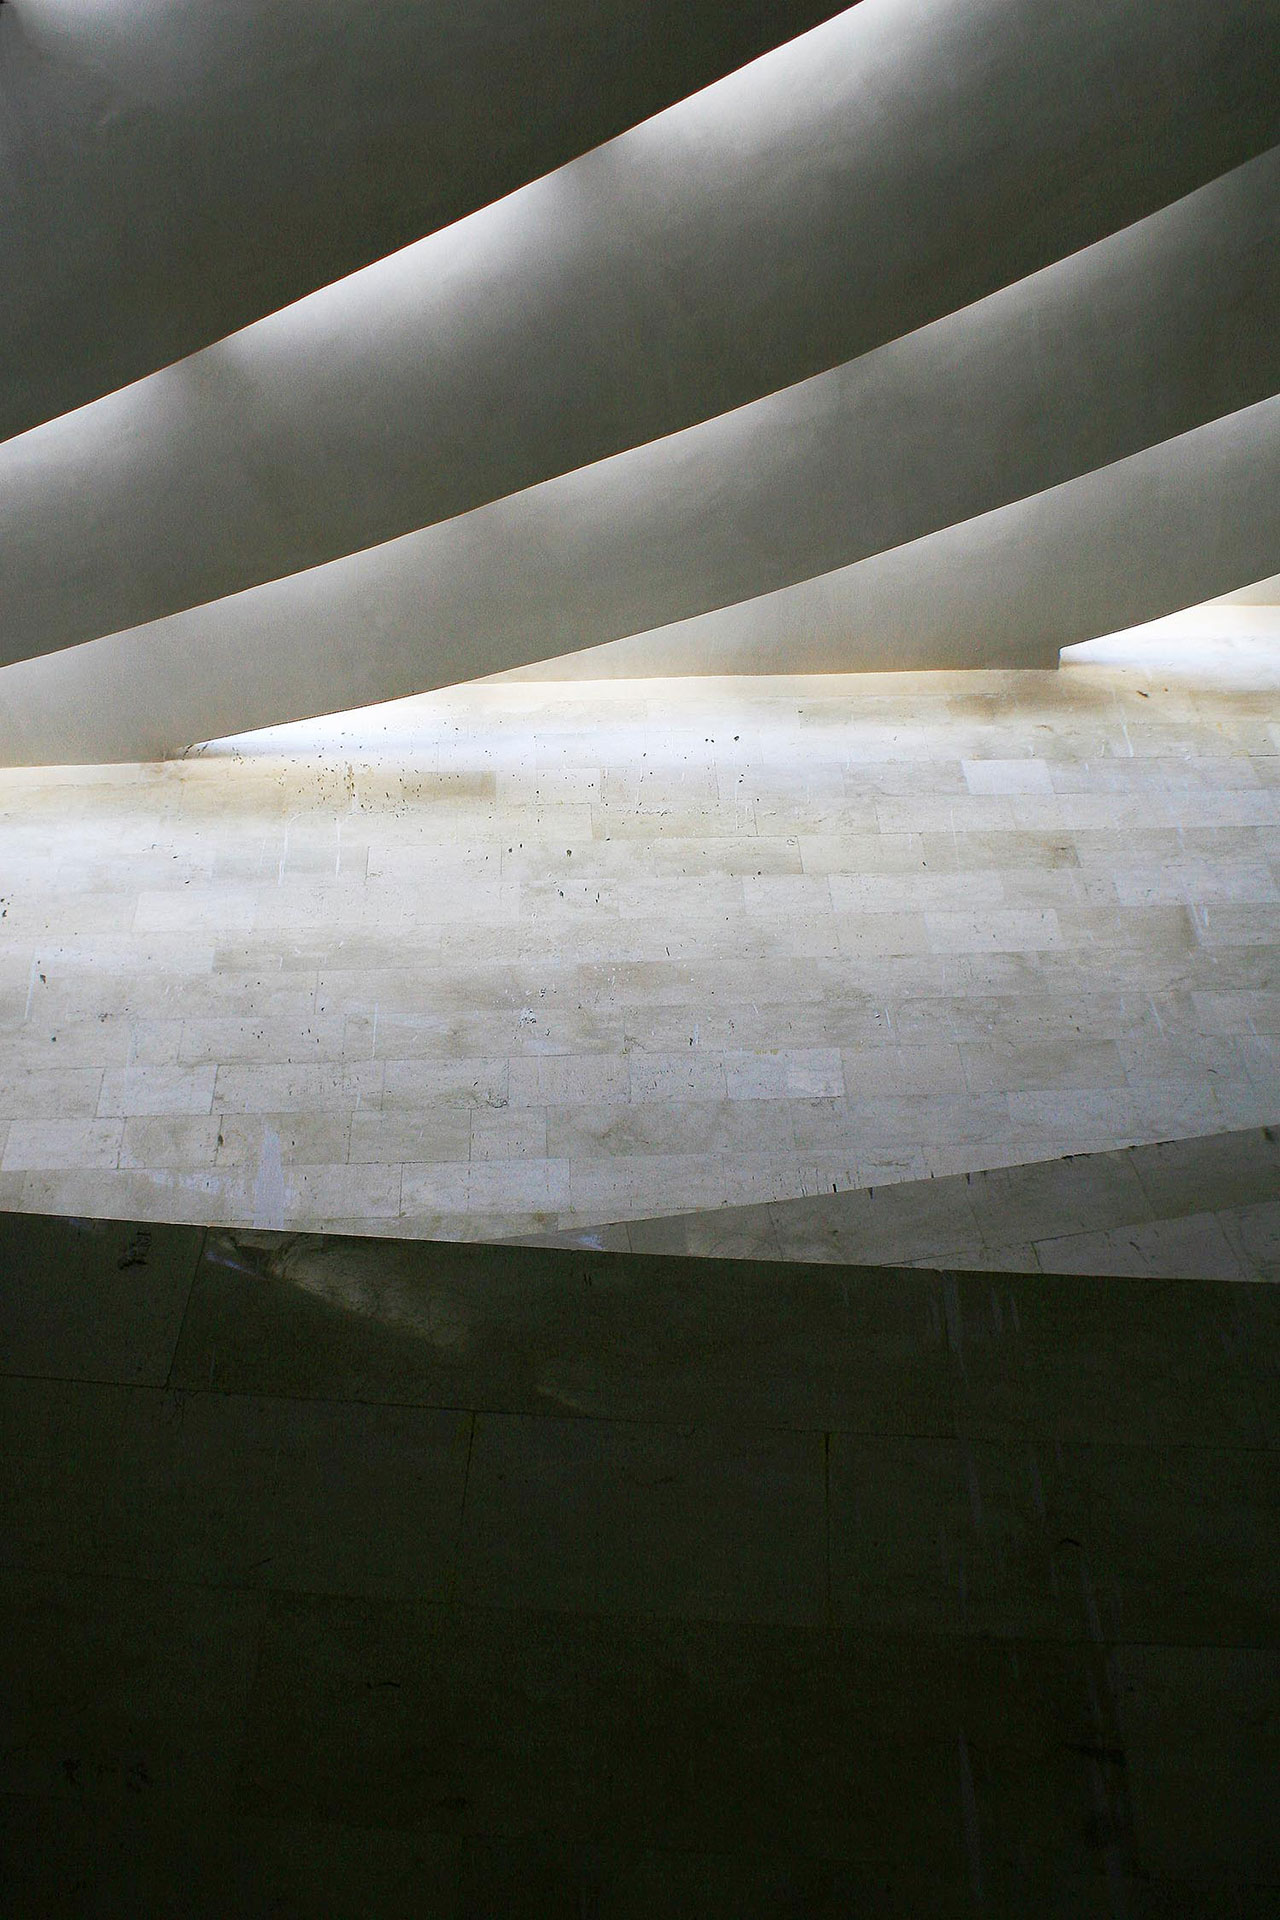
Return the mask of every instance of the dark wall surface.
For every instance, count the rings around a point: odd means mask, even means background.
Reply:
[[[1280,1890],[1275,1824],[1277,1396],[1280,1291],[1274,1285],[892,1271],[277,1235],[6,1215],[0,1219],[6,1767],[0,1885],[9,1913],[644,1916],[1115,1916],[1272,1913]]]

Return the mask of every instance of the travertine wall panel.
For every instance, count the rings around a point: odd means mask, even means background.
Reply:
[[[37,1210],[454,1235],[513,1233],[872,1186],[1280,1121],[1280,677],[1261,660],[1253,690],[1105,667],[1030,673],[472,687],[151,767],[9,771],[0,779],[0,1204]]]
[[[1228,1280],[1280,1280],[1280,1128],[1264,1127],[884,1186],[641,1220],[536,1237],[537,1243],[642,1253],[819,1262],[850,1266],[873,1261],[894,1266]]]

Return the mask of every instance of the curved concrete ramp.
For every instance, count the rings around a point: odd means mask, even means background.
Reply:
[[[0,758],[24,762],[159,758],[202,739],[375,702],[620,642],[604,672],[1051,665],[1061,646],[1167,613],[1273,572],[1279,560],[1277,395],[1280,390],[1280,146],[1199,182],[1222,157],[1192,86],[1182,145],[1166,142],[1167,88],[1198,46],[1245,46],[1209,32],[1201,0],[1182,0],[1158,26],[1116,0],[1044,12],[1031,0],[864,0],[864,4],[501,203],[148,380],[0,446]],[[1221,121],[1243,145],[1263,142],[1262,121],[1232,112]]]
[[[20,432],[143,376],[507,194],[820,22],[836,10],[834,0],[660,0],[563,0],[446,6],[439,0],[381,0],[373,7],[336,6],[332,0],[238,0],[228,7],[197,0],[12,0],[0,9],[0,325],[0,437]],[[1228,124],[1210,143],[1243,158],[1257,111],[1228,35],[1217,34],[1208,61],[1229,91]]]
[[[1280,400],[1273,399],[1080,478],[839,570],[743,603],[506,673],[502,679],[593,680],[680,676],[1054,666],[1062,649],[1199,605],[1226,579],[1238,579],[1253,555],[1262,566],[1280,546]],[[1205,500],[1217,503],[1207,519]]]
[[[1004,499],[1068,477],[1070,442],[1094,416],[1140,415],[1141,436],[1093,458],[1094,465],[1275,391],[1275,159],[1221,180],[1220,150],[1195,122],[1190,40],[1116,2],[1058,9],[1050,30],[1040,0],[872,0],[512,197],[153,376],[0,447],[0,543],[7,577],[0,658],[17,659],[127,629],[374,546],[723,415],[841,364],[862,363],[886,406],[859,421],[866,452],[835,485],[868,507],[914,495],[952,467],[957,425],[970,455],[1007,472]],[[1002,356],[1026,357],[1028,328],[1046,365],[1061,361],[1042,431],[1065,446],[1060,471],[1028,476],[974,365],[974,324]],[[948,391],[900,418],[898,388],[936,345]],[[1161,136],[1171,83],[1190,96],[1174,148]],[[825,476],[795,482],[794,517],[810,519]],[[904,338],[964,308],[972,319],[949,332]],[[1184,25],[1204,14],[1203,0],[1179,0]],[[1088,268],[1070,257],[1114,235]],[[784,418],[770,429],[784,447],[792,430]]]
[[[1278,397],[1041,494],[797,586],[579,653],[531,675],[557,678],[1055,665],[1059,648],[1199,601],[1235,581],[1256,577],[1280,545],[1280,403]],[[618,620],[617,578],[597,564],[608,546],[606,516],[597,515],[595,537],[543,546],[537,520],[501,552],[505,527],[479,528],[479,557],[468,551],[465,522],[281,583],[164,622],[0,669],[0,760],[12,766],[165,759],[197,741],[380,701],[501,669],[513,654],[545,661],[569,635],[596,632]],[[646,566],[646,540],[623,523],[637,592],[673,584]]]

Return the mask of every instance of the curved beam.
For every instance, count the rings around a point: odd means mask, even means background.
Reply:
[[[503,674],[502,678],[545,681],[718,675],[1053,667],[1065,647],[1195,606],[1273,566],[1280,555],[1280,398],[1275,398],[1046,491],[847,567],[731,607]],[[1275,601],[1278,582],[1264,583],[1227,599]]]
[[[1044,489],[1280,390],[1280,337],[1271,320],[1280,303],[1280,147],[1131,228],[875,352],[720,417],[401,538],[169,618],[162,625],[195,659],[221,634],[239,634],[253,672],[271,673],[260,655],[305,656],[321,634],[350,664],[354,684],[335,707],[380,697],[384,673],[410,690],[415,673],[423,686],[566,651],[737,602],[847,564]],[[301,675],[296,700],[313,698],[310,675]]]
[[[148,757],[199,739],[389,698],[634,633],[811,578],[1122,461],[1157,435],[1173,447],[1175,519],[1134,493],[1137,535],[1148,562],[1135,581],[1137,621],[1273,570],[1277,403],[1244,404],[1275,392],[1279,344],[1266,321],[1275,304],[1276,248],[1260,244],[1274,220],[1280,149],[1118,236],[874,354],[717,420],[362,554],[0,674],[8,724],[3,750],[21,758]],[[1044,660],[1043,620],[1024,636],[1024,665]],[[1085,540],[1068,557],[1082,577],[1099,569]],[[1199,450],[1199,463],[1177,454],[1179,431]],[[60,721],[48,704],[52,688],[69,703]],[[1202,560],[1180,550],[1198,539]],[[1189,429],[1208,418],[1203,442]],[[1123,495],[1111,505],[1126,525]]]
[[[858,8],[497,206],[139,384],[0,447],[0,544],[7,574],[0,648],[11,659],[147,621],[378,544],[717,415],[876,347],[1090,242],[1196,185],[1232,151],[1259,141],[1272,116],[1246,107],[1270,35],[1280,53],[1280,14],[1249,1],[1169,0],[1155,13],[1124,0],[1072,0],[1048,10],[1037,0],[866,0]]]
[[[619,0],[467,0],[378,0],[377,6],[338,5],[332,0],[107,0],[9,0],[0,9],[0,438],[19,432],[143,376],[505,195],[819,23],[838,9],[829,0]]]
[[[1054,665],[1059,647],[1158,617],[1258,575],[1280,561],[1280,399],[1272,399],[1051,490],[827,576],[750,603],[607,646],[566,663],[571,675],[813,671]],[[164,759],[203,738],[221,737],[302,713],[293,676],[308,671],[316,691],[305,711],[335,710],[354,685],[347,662],[321,644],[283,670],[268,657],[245,698],[245,657],[234,633],[222,632],[191,663],[166,622],[0,670],[0,764],[47,764]],[[364,701],[392,698],[428,684],[412,676],[363,690]]]

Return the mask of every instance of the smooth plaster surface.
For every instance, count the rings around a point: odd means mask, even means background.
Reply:
[[[710,246],[695,216],[686,245],[708,280],[699,293],[679,266],[654,272],[674,246],[682,195],[699,190],[718,214],[727,200],[715,167],[699,182],[696,100],[693,136],[665,138],[659,122],[627,138],[661,170],[665,194],[631,187],[645,214],[637,236],[616,216],[611,148],[580,162],[605,203],[602,231],[626,238],[652,316],[627,309],[628,276],[603,265],[567,287],[556,258],[558,236],[580,219],[578,190],[558,175],[414,255],[403,255],[165,373],[0,445],[0,535],[6,579],[0,658],[18,659],[116,632],[356,554],[377,569],[376,546],[492,504],[505,549],[470,557],[497,592],[528,500],[552,502],[539,541],[571,548],[617,520],[670,554],[683,596],[654,583],[637,612],[587,636],[597,641],[789,584],[1033,493],[1268,397],[1280,387],[1280,353],[1271,316],[1280,297],[1280,146],[1120,231],[965,304],[951,290],[921,312],[860,326],[864,289],[880,284],[874,249],[830,257],[827,232],[796,236],[785,200],[761,260],[746,259],[733,234]],[[737,164],[738,113],[718,132],[739,218],[750,224],[790,169],[766,153],[758,180]],[[728,259],[752,289],[771,364],[742,329]],[[779,139],[809,135],[802,107],[783,88],[772,115]],[[843,100],[828,100],[830,65],[811,56],[810,89],[843,137]],[[595,564],[625,605],[637,598],[622,557],[603,546]],[[718,330],[684,350],[668,333],[708,305]],[[906,229],[912,287],[929,274],[923,238]],[[810,252],[836,277],[816,297]],[[853,60],[836,68],[850,91],[867,85]],[[883,219],[890,189],[880,179],[865,191]],[[603,333],[598,348],[580,340],[580,311]],[[538,311],[541,287],[571,311]],[[824,313],[844,327],[838,342],[824,340]],[[876,9],[870,0],[850,16],[851,32]],[[800,167],[827,179],[820,151]],[[866,161],[879,170],[887,157],[873,140]],[[793,312],[792,281],[809,291]]]
[[[0,438],[24,430],[158,369],[522,186],[821,21],[835,9],[821,0],[709,0],[589,0],[525,6],[490,1],[382,0],[374,8],[340,5],[334,0],[242,0],[212,7],[201,0],[9,0],[0,10],[0,307],[6,351],[0,366]],[[1205,86],[1219,92],[1227,125],[1204,136],[1210,153],[1244,157],[1259,113],[1231,31],[1217,28],[1208,44]]]
[[[1154,670],[1074,667],[1052,672],[475,687],[224,746],[164,767],[9,771],[0,780],[0,1204],[29,1209],[425,1235],[514,1234],[881,1184],[1280,1122],[1280,797],[1275,668],[1220,686],[1191,659],[1181,681],[1167,659]]]
[[[812,549],[821,533],[795,513],[795,465],[770,439],[774,402],[747,409],[757,444],[735,416],[738,459],[726,459],[720,422],[401,541],[149,626],[0,670],[0,765],[165,758],[210,735],[387,698],[531,660],[554,660],[588,640],[739,592],[787,564],[790,527]],[[802,585],[624,642],[615,657],[604,647],[603,673],[719,672],[1048,665],[1063,646],[1161,615],[1264,572],[1280,549],[1280,398],[1274,398],[1057,487]],[[827,499],[827,537],[846,543],[836,472]],[[839,467],[839,418],[814,435],[831,468]],[[991,475],[971,456],[970,484],[989,493]],[[671,466],[676,465],[684,491],[672,498]],[[593,672],[590,654],[567,669]],[[938,481],[954,497],[956,477]]]
[[[1273,400],[1038,494],[851,565],[740,604],[508,671],[494,678],[531,681],[794,672],[832,672],[1049,665],[1062,653],[1120,638],[1118,664],[1133,664],[1129,630],[1158,630],[1172,659],[1201,658],[1210,635],[1245,642],[1240,684],[1249,685],[1260,658],[1247,642],[1280,634],[1266,607],[1227,609],[1201,604],[1201,595],[1270,563],[1280,548],[1280,400]],[[147,736],[132,719],[108,732],[102,721],[115,658],[112,641],[74,655],[0,670],[0,714],[10,705],[13,759],[35,759]],[[72,719],[87,683],[93,687],[93,724]],[[1220,652],[1209,667],[1209,683],[1232,672]]]

